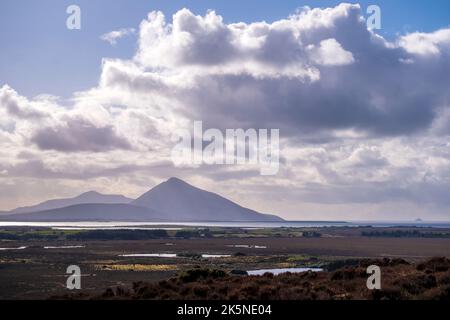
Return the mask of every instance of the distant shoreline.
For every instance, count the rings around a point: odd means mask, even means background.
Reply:
[[[308,227],[314,228],[333,227],[362,227],[366,226],[375,227],[414,227],[443,228],[450,227],[450,222],[446,221],[423,221],[419,222],[407,221],[400,222],[378,221],[288,221],[277,222],[239,221],[177,221],[173,222],[167,221],[72,221],[0,221],[0,227],[19,227],[24,226],[47,227],[71,227],[100,228],[116,228],[121,227],[125,228],[140,227],[160,227],[169,226],[173,227],[177,226],[186,227],[209,227],[265,228],[285,228]]]

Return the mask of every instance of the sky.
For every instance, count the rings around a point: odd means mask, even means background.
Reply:
[[[123,39],[119,45],[112,47],[107,43],[99,39],[101,34],[124,28],[136,28],[149,11],[159,10],[169,17],[184,7],[190,9],[193,13],[203,15],[210,9],[216,10],[227,23],[264,21],[271,22],[288,17],[301,7],[328,7],[338,5],[340,1],[329,0],[299,1],[292,0],[278,1],[263,1],[253,0],[237,1],[197,0],[191,1],[139,0],[135,1],[119,0],[83,0],[79,1],[67,0],[5,0],[0,2],[0,41],[2,45],[0,67],[1,81],[9,84],[28,97],[45,93],[68,98],[73,92],[87,89],[98,83],[102,57],[131,58],[136,50],[136,36]],[[382,28],[379,33],[389,38],[399,34],[416,31],[429,32],[450,25],[450,4],[448,0],[378,1],[348,1],[355,3],[360,3],[364,13],[369,5],[376,4],[382,9]],[[76,32],[68,31],[64,24],[67,18],[66,9],[71,4],[78,4],[82,11],[82,29]],[[24,82],[24,74],[28,75]]]
[[[218,193],[253,209],[297,220],[409,220],[413,219],[450,220],[450,202],[447,195],[450,185],[450,98],[450,2],[444,0],[424,1],[281,1],[110,1],[2,0],[0,6],[0,211],[53,198],[73,196],[90,189],[136,197],[161,181],[175,175],[195,185]],[[169,160],[173,144],[170,133],[190,126],[194,120],[201,120],[207,128],[227,129],[231,128],[280,129],[280,170],[275,176],[261,176],[256,167],[209,165],[177,167]],[[81,30],[68,30],[66,8],[73,3],[81,7]],[[369,4],[381,7],[381,29],[369,31],[365,21]]]

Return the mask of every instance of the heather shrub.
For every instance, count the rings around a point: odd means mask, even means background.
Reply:
[[[221,270],[199,269],[192,269],[194,270],[189,270],[181,274],[179,278],[183,282],[192,282],[196,281],[210,277],[214,279],[221,278],[227,276],[226,272],[225,272]]]

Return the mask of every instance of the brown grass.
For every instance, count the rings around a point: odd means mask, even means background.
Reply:
[[[419,264],[412,264],[400,259],[362,260],[355,266],[345,267],[332,272],[322,272],[318,273],[310,272],[295,274],[288,273],[277,276],[266,274],[262,276],[232,276],[220,270],[196,269],[184,272],[170,279],[154,283],[137,282],[133,284],[133,289],[128,291],[120,287],[106,290],[102,295],[90,298],[125,299],[176,299],[199,300],[342,300],[408,300],[415,299],[422,300],[443,299],[450,300],[450,260],[443,258],[435,258]],[[366,267],[374,263],[382,268],[382,290],[368,290],[366,286],[367,275]]]

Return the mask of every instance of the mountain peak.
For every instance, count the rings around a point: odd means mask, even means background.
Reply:
[[[92,191],[88,191],[81,194],[78,196],[95,196],[100,195],[102,194],[96,191],[90,190]]]
[[[133,205],[152,209],[156,212],[164,213],[165,219],[173,221],[283,221],[279,217],[263,214],[241,206],[217,194],[203,190],[175,177],[173,177],[154,187],[150,190],[131,203]]]
[[[176,177],[172,177],[166,181],[166,183],[173,184],[187,184],[186,182]]]
[[[193,189],[197,189],[197,188],[185,181],[176,177],[171,177],[171,178],[160,184],[155,187],[157,189],[162,189],[160,188],[172,190],[174,191],[177,190],[177,191]]]

